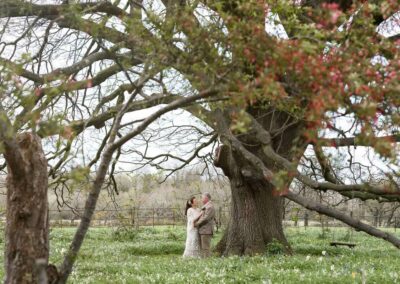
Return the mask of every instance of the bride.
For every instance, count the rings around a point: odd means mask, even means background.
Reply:
[[[202,215],[201,211],[197,207],[197,202],[194,196],[187,201],[185,214],[187,217],[187,233],[185,249],[183,257],[200,257],[200,240],[198,232],[198,228],[194,227],[194,222]]]

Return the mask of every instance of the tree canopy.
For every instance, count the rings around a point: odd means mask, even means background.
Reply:
[[[352,226],[389,241],[399,248],[400,240],[351,218],[331,207],[327,207],[300,196],[290,187],[295,181],[319,192],[335,192],[346,198],[390,202],[400,202],[399,174],[400,102],[399,14],[397,1],[306,1],[197,1],[166,0],[158,1],[39,1],[5,0],[0,3],[0,53],[1,139],[4,153],[15,148],[16,133],[30,130],[45,138],[51,178],[59,183],[70,177],[71,168],[84,175],[95,168],[112,174],[122,156],[133,153],[139,154],[141,161],[164,169],[167,161],[174,160],[177,169],[202,156],[210,158],[203,150],[212,145],[217,145],[215,163],[231,181],[233,196],[233,212],[242,211],[239,200],[248,199],[259,216],[275,214],[264,210],[269,199],[278,204],[283,196],[311,209],[336,218]],[[182,137],[178,143],[191,145],[186,154],[170,151],[153,155],[128,145],[136,138],[149,143],[155,139],[171,139],[175,135]],[[234,233],[226,235],[219,248],[223,254],[250,254],[257,250],[247,244],[258,240],[237,240]],[[158,128],[152,124],[165,114],[180,108],[197,120],[168,126],[160,122]],[[280,210],[276,210],[276,239],[285,242],[279,219]],[[240,230],[233,217],[228,231]],[[264,232],[259,245],[273,238]],[[100,164],[101,153],[109,153],[106,163]],[[148,116],[140,116],[137,111],[149,109]],[[154,134],[142,134],[150,124]],[[105,177],[93,186],[100,189]],[[250,195],[260,191],[260,197]]]

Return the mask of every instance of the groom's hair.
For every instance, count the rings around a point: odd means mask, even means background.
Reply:
[[[210,201],[211,199],[211,194],[207,192],[203,193],[203,196],[206,196]]]

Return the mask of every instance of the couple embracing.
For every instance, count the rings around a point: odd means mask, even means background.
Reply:
[[[200,211],[197,207],[197,201],[195,197],[190,198],[187,202],[186,206],[187,226],[187,233],[185,249],[183,257],[200,257],[205,258],[211,256],[211,240],[213,235],[215,214],[215,209],[211,200],[211,195],[208,193],[204,193],[202,196],[202,201],[203,205]]]

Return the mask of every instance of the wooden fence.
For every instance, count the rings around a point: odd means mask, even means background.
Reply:
[[[161,207],[155,208],[122,207],[114,209],[97,209],[92,220],[92,226],[133,226],[137,227],[144,226],[156,226],[163,225],[182,226],[186,224],[186,219],[183,208]],[[300,227],[315,226],[338,227],[345,226],[343,223],[334,219],[307,210],[297,211],[286,213],[283,222],[284,226],[296,226]],[[50,224],[53,226],[77,226],[80,221],[80,216],[84,209],[70,209],[66,210],[50,210],[49,214]],[[400,228],[400,216],[392,216],[392,219],[387,216],[365,215],[361,216],[352,216],[355,218],[376,227],[389,227]],[[229,218],[229,211],[227,208],[217,207],[215,220],[218,228],[226,226]]]
[[[165,225],[180,226],[186,224],[186,217],[182,208],[140,208],[134,207],[128,208],[111,209],[99,209],[95,211],[92,221],[92,226],[127,226],[127,225],[139,227],[140,226],[154,226]],[[81,215],[83,211],[82,209],[76,209],[72,210],[50,210],[49,213],[50,224],[53,226],[75,226],[79,224]],[[224,226],[227,222],[228,214],[227,210],[223,210],[222,208],[217,208],[216,216],[215,220],[218,227]]]

